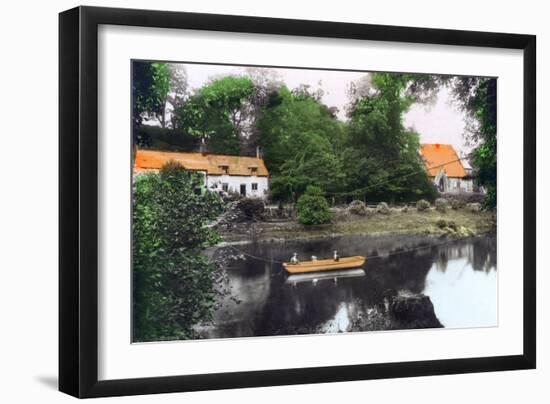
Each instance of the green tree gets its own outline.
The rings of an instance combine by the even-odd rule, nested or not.
[[[419,145],[419,134],[407,129],[403,126],[403,115],[419,97],[417,93],[421,87],[431,88],[431,84],[420,85],[416,81],[423,82],[424,78],[406,74],[372,73],[369,80],[371,86],[364,96],[355,98],[347,111],[350,118],[347,135],[347,146],[342,158],[347,180],[347,188],[351,196],[362,197],[372,200],[405,200],[423,197],[433,198],[434,191],[418,153]]]
[[[170,74],[168,65],[163,63],[136,61],[132,65],[132,75],[133,117],[134,127],[137,128],[142,122],[144,118],[152,118],[157,117],[165,111],[166,100],[170,86]]]
[[[169,163],[158,174],[152,173],[135,177],[133,200],[133,295],[134,341],[151,341],[193,338],[193,325],[208,318],[215,300],[214,281],[214,266],[202,255],[202,251],[219,240],[217,233],[205,225],[221,212],[222,204],[218,196],[202,188],[202,179],[199,174],[188,172],[178,165]]]
[[[300,223],[306,225],[310,225],[328,223],[331,218],[331,214],[328,202],[327,202],[321,189],[315,186],[308,186],[304,194],[299,199],[297,205],[297,218]]]
[[[476,172],[477,183],[486,187],[487,193],[484,203],[487,208],[496,208],[497,200],[497,141],[496,137],[497,131],[497,107],[496,103],[497,93],[497,82],[495,78],[472,77],[458,77],[449,84],[455,101],[467,115],[467,138],[475,147],[472,153],[472,165]]]
[[[177,117],[176,121],[179,128],[188,133],[199,138],[208,145],[208,151],[225,154],[238,154],[240,149],[240,137],[245,136],[244,130],[245,116],[243,112],[245,106],[254,93],[254,87],[252,82],[248,77],[234,76],[228,76],[213,81],[199,89],[196,94],[190,97],[184,106],[176,111]]]
[[[305,133],[308,138],[308,142],[292,156],[284,162],[280,169],[280,173],[273,178],[271,185],[271,191],[273,199],[278,200],[288,200],[303,194],[308,186],[312,185],[320,188],[326,192],[336,193],[342,190],[344,178],[342,163],[336,154],[333,147],[327,139],[315,133],[309,134]]]
[[[167,95],[166,102],[170,107],[170,122],[166,122],[165,119],[166,114],[162,115],[163,122],[160,123],[164,127],[170,125],[172,129],[177,130],[177,115],[175,112],[183,107],[187,101],[189,93],[187,73],[184,67],[176,64],[169,64],[169,84],[170,90]]]
[[[315,185],[327,192],[336,192],[341,190],[343,179],[342,166],[339,155],[345,125],[336,119],[334,112],[321,103],[317,97],[300,88],[292,92],[283,85],[277,93],[273,93],[258,124],[261,132],[259,141],[264,153],[264,159],[272,177],[272,195],[274,199],[282,200],[301,195],[308,185]]]

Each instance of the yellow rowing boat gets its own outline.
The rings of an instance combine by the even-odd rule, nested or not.
[[[349,269],[362,267],[366,261],[366,257],[362,256],[352,256],[350,257],[342,257],[337,261],[330,259],[300,262],[296,264],[288,263],[283,263],[283,266],[287,272],[294,274],[297,273],[302,273],[323,271]]]

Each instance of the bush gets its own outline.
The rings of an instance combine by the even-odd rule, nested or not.
[[[482,207],[482,204],[480,203],[468,203],[466,206],[467,210],[471,212],[477,212],[481,211]]]
[[[329,222],[331,218],[331,214],[329,205],[320,188],[313,186],[308,186],[305,193],[300,197],[297,203],[297,214],[298,220],[301,224],[308,225],[321,224]]]
[[[417,200],[416,207],[418,211],[427,211],[430,207],[431,206],[429,202],[423,199],[422,199],[418,201]]]
[[[355,200],[350,203],[348,207],[348,211],[352,214],[361,216],[365,216],[367,213],[367,208],[364,202],[359,200]]]
[[[387,203],[386,202],[382,202],[378,204],[376,209],[377,213],[379,213],[385,215],[389,215],[390,213],[390,209]]]
[[[133,191],[133,242],[132,246],[133,276],[133,340],[137,342],[194,338],[193,326],[201,321],[208,319],[215,300],[214,279],[215,268],[201,252],[205,247],[215,244],[219,239],[218,233],[205,225],[221,214],[222,203],[218,195],[209,191],[195,192],[203,186],[202,176],[187,171],[177,164],[169,163],[159,172],[136,176]]]
[[[257,219],[262,218],[265,210],[264,202],[261,198],[241,198],[237,203],[237,207],[247,218],[252,219]]]
[[[465,206],[465,204],[464,200],[456,198],[451,200],[451,208],[455,210],[461,209],[461,208]]]
[[[448,221],[444,219],[439,219],[436,223],[437,227],[442,228],[440,229],[448,228],[453,230],[456,231],[458,230],[458,227],[455,221],[450,220]]]
[[[437,211],[445,213],[447,211],[449,204],[447,200],[443,198],[437,198],[435,201],[435,207]]]

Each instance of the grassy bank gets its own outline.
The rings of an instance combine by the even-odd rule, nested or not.
[[[301,225],[293,220],[274,222],[265,222],[257,221],[235,224],[231,229],[221,232],[224,242],[265,241],[270,240],[311,238],[349,234],[366,234],[370,235],[381,234],[447,234],[453,236],[462,237],[486,233],[494,230],[496,221],[494,212],[473,212],[463,209],[440,212],[434,209],[422,212],[412,209],[405,211],[393,208],[389,214],[373,213],[363,216],[352,215],[345,212],[335,212],[332,223],[324,225],[308,226]]]

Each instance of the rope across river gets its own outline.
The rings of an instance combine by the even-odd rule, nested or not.
[[[392,256],[409,253],[416,251],[428,249],[439,246],[473,238],[477,236],[467,236],[443,241],[439,243],[433,243],[419,246],[414,248],[396,251],[385,254],[378,254],[369,256],[365,256],[367,260],[387,258]],[[265,262],[269,263],[282,264],[289,261],[281,261],[258,256],[251,254],[236,247],[232,245],[227,245],[222,248],[230,248],[234,250],[243,255],[256,260]]]

